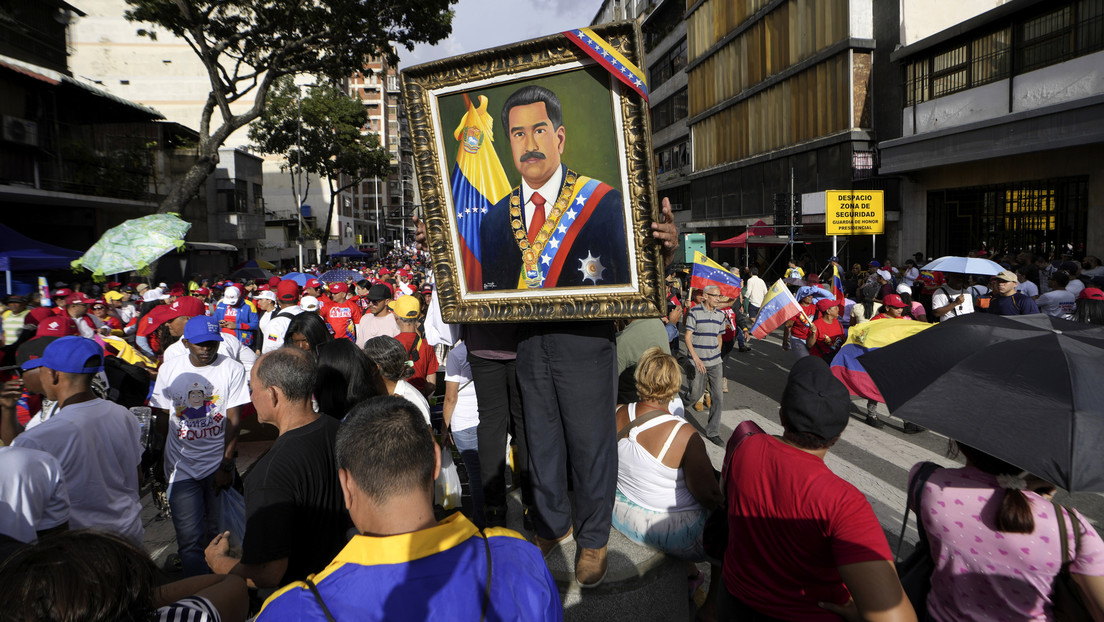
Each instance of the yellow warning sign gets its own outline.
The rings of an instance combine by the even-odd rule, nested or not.
[[[884,234],[885,223],[884,190],[866,190],[846,191],[830,190],[825,192],[825,223],[827,235],[861,235]]]

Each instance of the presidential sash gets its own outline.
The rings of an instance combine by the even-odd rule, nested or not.
[[[515,188],[511,194],[510,203],[511,228],[522,255],[522,267],[517,289],[532,289],[544,287],[548,277],[552,276],[550,287],[554,286],[563,263],[560,253],[561,249],[568,248],[589,219],[596,205],[608,191],[609,187],[594,179],[580,175],[567,168],[561,189],[551,212],[532,243],[528,239],[521,207],[521,186]]]

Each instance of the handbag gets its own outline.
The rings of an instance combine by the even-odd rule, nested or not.
[[[1075,581],[1069,569],[1070,565],[1079,553],[1081,537],[1081,532],[1075,519],[1065,507],[1052,502],[1058,521],[1059,540],[1062,546],[1061,568],[1054,580],[1050,597],[1054,619],[1059,622],[1087,622],[1093,620],[1090,613],[1084,602],[1084,597],[1080,587]],[[1070,556],[1065,519],[1070,518],[1071,527],[1074,532],[1074,555]]]
[[[443,450],[441,454],[441,464],[440,473],[435,482],[435,504],[441,506],[446,510],[450,510],[461,506],[461,484],[457,468],[453,460],[451,450]]]
[[[926,533],[919,512],[923,488],[930,475],[939,467],[937,463],[923,461],[909,485],[908,499],[897,549],[898,555],[903,542],[910,508],[917,508],[917,524],[918,540],[914,551],[904,560],[897,565],[897,571],[902,586],[919,619],[923,620],[927,618],[926,601],[931,588],[931,577],[935,567]]]
[[[727,509],[724,505],[713,510],[709,515],[703,528],[703,548],[706,555],[715,560],[722,560],[727,549],[729,528]],[[722,464],[722,470],[719,477],[720,485],[723,494],[726,476],[734,453],[746,438],[752,435],[765,432],[755,423],[749,419],[740,423],[730,437],[726,446],[726,452]]]

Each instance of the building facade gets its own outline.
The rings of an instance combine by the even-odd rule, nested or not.
[[[1104,252],[1104,4],[1100,0],[1010,1],[973,4],[974,12],[965,12],[960,2],[903,2],[902,42],[907,44],[889,58],[900,73],[904,100],[898,110],[899,137],[879,143],[881,174],[902,176],[902,246],[927,248],[930,255],[963,254],[971,250],[1024,251],[1057,256],[1067,252],[1078,256]],[[954,18],[933,21],[931,14],[950,14]]]

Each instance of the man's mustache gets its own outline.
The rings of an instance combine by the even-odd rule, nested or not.
[[[523,153],[519,160],[523,162],[530,159],[546,159],[546,156],[540,151],[535,150]]]

